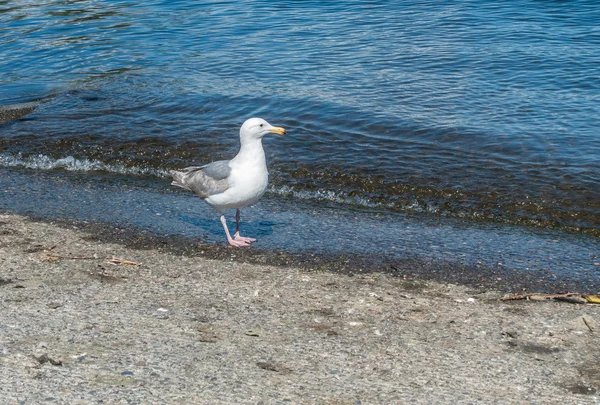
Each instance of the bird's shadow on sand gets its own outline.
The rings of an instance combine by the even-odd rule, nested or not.
[[[284,223],[265,220],[248,222],[242,220],[240,224],[240,231],[241,235],[256,238],[258,239],[272,235],[276,226],[283,225]],[[179,219],[183,222],[194,226],[200,228],[216,238],[224,238],[224,232],[221,223],[218,218],[211,219],[210,218],[184,215],[180,215]],[[231,234],[235,233],[235,218],[227,218],[227,224]]]

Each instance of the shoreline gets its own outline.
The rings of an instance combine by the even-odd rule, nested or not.
[[[102,243],[118,243],[128,248],[145,250],[156,249],[162,252],[192,258],[202,258],[210,260],[233,261],[249,264],[299,268],[305,271],[327,272],[352,276],[363,274],[380,273],[400,278],[456,284],[485,291],[490,290],[506,293],[562,293],[575,292],[585,294],[600,294],[600,279],[595,284],[569,278],[568,274],[560,277],[555,272],[539,270],[527,272],[522,270],[497,266],[493,267],[482,264],[467,264],[449,260],[445,261],[428,258],[406,257],[401,259],[392,256],[388,257],[378,254],[368,255],[351,252],[347,253],[297,252],[291,253],[281,249],[267,249],[255,246],[245,249],[233,249],[225,244],[207,243],[196,238],[174,235],[159,235],[145,229],[137,229],[132,226],[120,226],[100,222],[65,219],[51,219],[26,216],[29,220],[78,230],[87,233],[90,240]]]
[[[51,223],[5,214],[0,216],[0,283],[2,318],[0,322],[0,395],[9,403],[98,403],[204,403],[293,404],[459,403],[594,403],[600,398],[600,369],[597,365],[597,335],[600,324],[600,306],[547,302],[502,302],[500,291],[375,272],[347,274],[340,271],[323,271],[311,266],[271,265],[244,262],[247,258],[228,248],[219,260],[172,252],[173,246],[160,239],[148,245],[149,236],[122,231],[100,235],[97,224]],[[137,265],[109,263],[111,257],[134,261]],[[265,255],[251,260],[265,260]]]
[[[73,226],[97,236],[99,241],[121,240],[132,247],[157,248],[176,254],[251,263],[290,266],[351,274],[377,271],[411,278],[428,279],[520,294],[524,291],[554,293],[576,292],[594,294],[600,291],[598,244],[596,239],[553,232],[540,232],[525,228],[484,226],[447,219],[385,215],[381,213],[333,209],[326,205],[314,205],[267,198],[244,212],[243,231],[260,241],[250,249],[233,251],[224,246],[222,228],[213,211],[194,196],[164,188],[156,189],[103,177],[39,171],[34,173],[6,170],[1,182],[5,192],[0,200],[0,212],[20,214],[68,227]]]

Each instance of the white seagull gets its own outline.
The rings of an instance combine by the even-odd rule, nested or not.
[[[265,192],[268,182],[268,173],[265,155],[262,145],[262,138],[269,133],[285,134],[285,128],[271,126],[268,122],[260,118],[250,118],[244,122],[240,130],[240,149],[238,153],[233,159],[217,161],[203,166],[186,168],[181,171],[171,171],[170,173],[174,180],[171,184],[193,192],[221,214],[220,219],[226,234],[229,245],[236,247],[246,247],[257,240],[253,238],[242,237],[239,232],[240,208],[256,203]],[[236,208],[236,233],[232,239],[226,223],[224,212],[231,208]]]

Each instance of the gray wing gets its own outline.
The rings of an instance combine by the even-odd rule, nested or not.
[[[182,170],[184,171],[172,171],[173,182],[170,184],[192,191],[202,198],[206,198],[212,195],[219,194],[225,191],[229,188],[228,178],[231,172],[228,160],[214,162],[200,167],[189,167]]]
[[[206,176],[208,176],[216,180],[223,180],[228,178],[231,172],[231,168],[229,166],[229,160],[220,160],[222,161],[217,161],[200,167]]]

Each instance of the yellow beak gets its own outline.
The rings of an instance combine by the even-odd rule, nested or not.
[[[284,135],[285,133],[286,132],[284,128],[280,127],[272,127],[269,131],[273,133],[279,134],[280,135]]]

